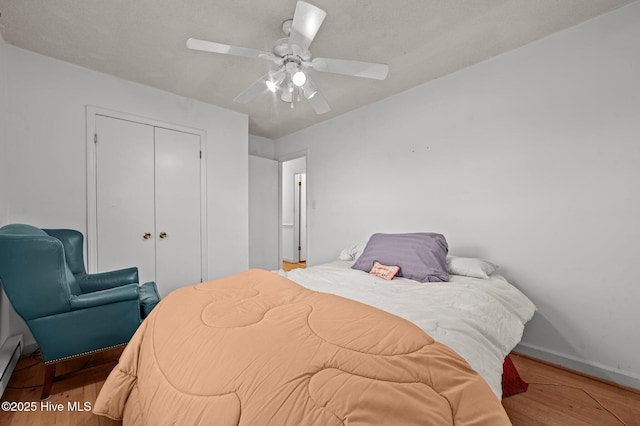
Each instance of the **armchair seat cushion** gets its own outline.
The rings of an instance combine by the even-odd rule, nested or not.
[[[153,282],[148,282],[141,285],[139,290],[140,294],[140,298],[141,314],[142,318],[146,318],[159,301],[160,298],[157,289],[155,282],[151,281]]]

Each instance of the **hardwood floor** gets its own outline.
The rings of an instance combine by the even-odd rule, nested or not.
[[[118,425],[122,423],[100,416],[94,415],[91,411],[96,398],[106,378],[115,365],[124,347],[120,347],[99,353],[66,361],[58,364],[50,398],[44,401],[39,400],[43,382],[44,364],[38,354],[22,357],[17,364],[7,388],[2,396],[2,402],[33,403],[29,408],[35,408],[31,411],[5,411],[5,406],[0,412],[0,425],[6,426],[73,425]],[[15,409],[22,408],[14,404]]]
[[[595,426],[618,425],[640,426],[640,391],[625,389],[523,356],[512,353],[511,358],[523,379],[530,384],[527,392],[504,399],[503,404],[514,426],[554,425],[561,426]],[[20,359],[1,401],[24,402],[35,402],[37,409],[32,412],[20,412],[0,411],[0,425],[6,426],[71,425],[118,425],[122,423],[100,416],[95,416],[89,411],[74,411],[69,409],[69,403],[83,409],[87,402],[92,408],[97,395],[110,371],[116,364],[122,347],[59,364],[57,368],[57,379],[54,383],[51,396],[47,401],[39,402],[44,366],[42,361],[29,356]],[[58,404],[62,404],[63,410],[52,411]],[[622,421],[617,420],[606,408],[616,414]],[[593,398],[597,399],[606,409],[601,406]]]
[[[594,426],[617,425],[640,426],[640,391],[624,388],[576,373],[569,370],[513,353],[511,358],[523,380],[530,384],[526,392],[504,399],[503,404],[514,426],[550,425],[567,426]]]

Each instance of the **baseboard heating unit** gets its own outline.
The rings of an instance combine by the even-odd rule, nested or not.
[[[8,337],[0,349],[0,398],[5,390],[16,365],[23,351],[23,343],[22,334]]]

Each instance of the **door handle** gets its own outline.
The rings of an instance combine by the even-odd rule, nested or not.
[[[160,232],[159,236],[163,239],[166,238],[167,235],[166,232]]]
[[[151,233],[149,232],[145,232],[143,236],[144,239],[150,239],[151,237]]]

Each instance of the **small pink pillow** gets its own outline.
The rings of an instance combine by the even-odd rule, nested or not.
[[[383,265],[376,261],[374,265],[369,273],[381,278],[388,280],[392,280],[398,273],[401,267],[397,266],[389,266]]]

